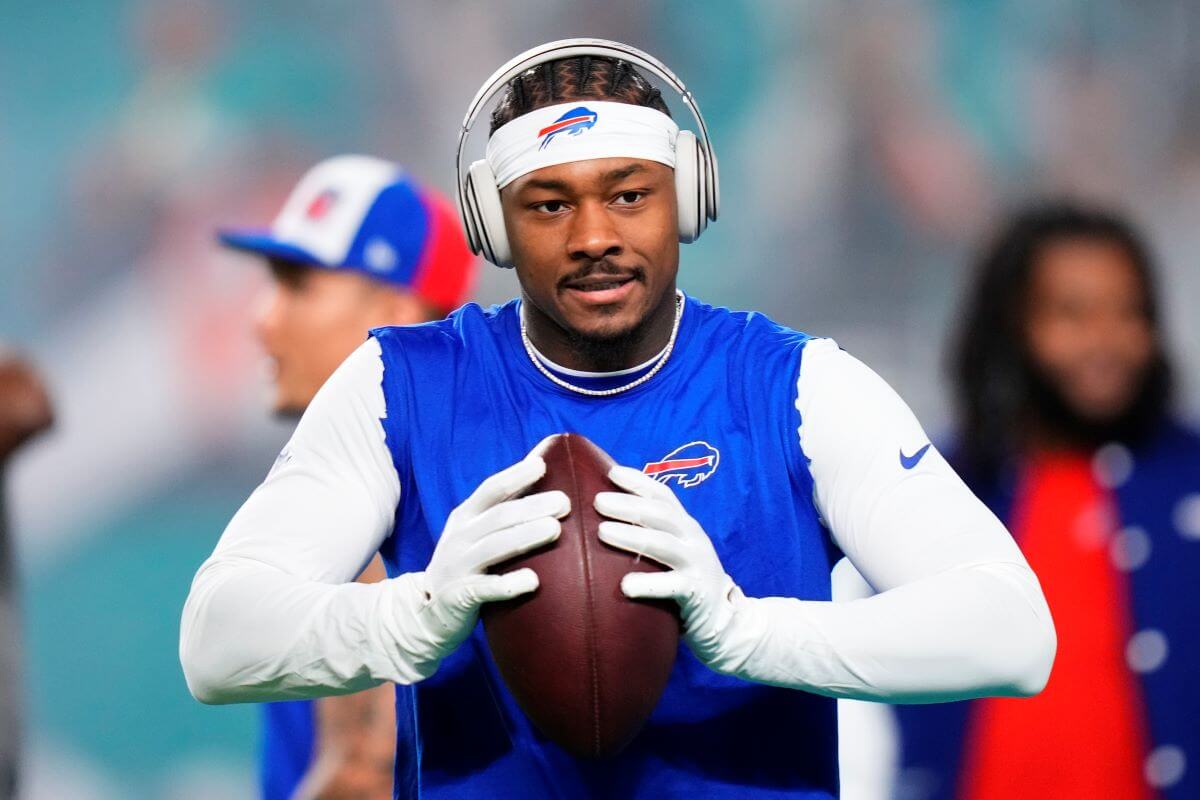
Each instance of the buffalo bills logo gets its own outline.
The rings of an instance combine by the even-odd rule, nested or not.
[[[554,122],[538,131],[537,136],[544,137],[538,150],[544,149],[557,134],[564,132],[576,136],[595,125],[598,115],[585,107],[579,106],[566,112]]]
[[[702,482],[714,473],[719,463],[719,451],[704,441],[696,441],[684,445],[671,452],[663,460],[647,463],[642,472],[665,485],[674,479],[680,487],[692,487]]]

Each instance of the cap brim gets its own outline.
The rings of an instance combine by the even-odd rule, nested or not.
[[[219,230],[217,236],[218,240],[226,247],[270,258],[278,258],[308,264],[321,265],[321,261],[308,251],[289,243],[281,241],[271,234],[270,230]]]

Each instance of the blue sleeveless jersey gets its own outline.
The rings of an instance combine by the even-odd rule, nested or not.
[[[315,700],[296,700],[261,704],[262,728],[260,747],[259,780],[262,800],[290,800],[309,767],[313,757],[315,730]]]
[[[688,298],[675,351],[655,378],[625,393],[605,398],[586,397],[554,385],[533,366],[519,339],[519,301],[487,310],[468,304],[441,322],[372,331],[383,351],[384,429],[402,490],[393,534],[380,548],[391,576],[425,569],[448,515],[485,478],[518,461],[545,436],[566,431],[585,435],[622,464],[646,469],[668,484],[711,537],[725,569],[748,595],[830,600],[830,570],[838,554],[814,507],[812,479],[799,446],[796,380],[807,337],[760,316],[714,308]],[[836,701],[808,693],[741,681],[709,671],[682,645],[674,670],[651,719],[628,748],[612,758],[590,761],[571,756],[535,730],[503,685],[480,627],[427,681],[397,690],[398,739],[395,792],[396,798],[832,798],[837,796]]]

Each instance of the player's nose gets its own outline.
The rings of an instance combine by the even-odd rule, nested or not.
[[[570,256],[574,260],[598,260],[605,257],[620,255],[623,251],[623,240],[608,211],[602,202],[582,202],[572,217],[567,246]]]

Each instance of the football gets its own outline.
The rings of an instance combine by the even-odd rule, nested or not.
[[[587,439],[575,434],[560,434],[546,441],[539,452],[546,461],[547,472],[529,493],[559,489],[571,499],[571,513],[562,520],[562,533],[557,542],[499,565],[492,570],[498,573],[529,566],[539,575],[539,588],[531,595],[505,602],[484,604],[481,615],[492,656],[507,686],[538,730],[568,751],[587,758],[616,754],[633,739],[653,710],[674,666],[681,628],[675,603],[626,599],[620,589],[621,578],[629,572],[664,570],[660,564],[602,543],[596,534],[602,518],[594,508],[594,496],[601,491],[621,491],[607,477],[614,460]]]

